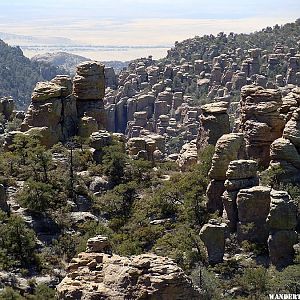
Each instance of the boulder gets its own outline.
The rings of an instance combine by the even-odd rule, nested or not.
[[[111,245],[107,237],[99,235],[98,236],[88,239],[87,244],[86,252],[89,253],[105,253],[110,254],[112,250],[111,247]]]
[[[215,145],[218,140],[221,136],[230,132],[230,127],[229,116],[227,112],[228,106],[229,104],[226,102],[216,102],[208,104],[201,106],[202,113],[200,116],[200,120],[202,128],[208,136],[207,144]],[[198,140],[202,140],[201,137],[198,137]],[[200,129],[199,134],[203,133]]]
[[[237,200],[238,216],[240,221],[245,222],[255,222],[264,221],[268,215],[270,207],[270,188],[262,186],[255,186],[248,189],[244,189],[240,190],[237,196]]]
[[[248,240],[248,241],[260,243],[265,243],[267,239],[268,235],[268,229],[266,223],[266,219],[268,215],[270,207],[270,188],[262,186],[256,186],[249,188],[240,190],[238,194],[236,200],[238,213],[237,234],[238,241]]]
[[[257,162],[253,160],[236,160],[230,162],[226,173],[226,178],[234,180],[239,179],[246,179],[250,178],[258,176],[257,175],[257,168],[258,170]]]
[[[283,191],[279,191],[271,190],[271,202],[269,214],[267,219],[267,223],[270,230],[295,230],[297,223],[297,207],[296,203],[292,200],[287,192]]]
[[[232,133],[230,134],[226,134],[221,137],[218,141],[215,148],[215,152],[212,159],[212,166],[209,172],[209,177],[213,179],[220,180],[226,180],[226,174],[228,167],[229,163],[233,160],[235,160],[241,156],[243,152],[244,142],[244,134]]]
[[[215,220],[211,220],[201,228],[200,233],[200,237],[201,239],[204,243],[208,253],[208,259],[210,264],[215,264],[223,262],[223,258],[225,250],[225,239],[226,225]]]

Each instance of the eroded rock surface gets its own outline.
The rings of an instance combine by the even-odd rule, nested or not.
[[[96,299],[119,300],[131,299],[166,300],[185,300],[183,299],[197,300],[202,299],[200,291],[195,288],[189,279],[184,273],[171,259],[151,254],[145,254],[129,257],[124,257],[106,254],[106,248],[109,247],[107,239],[103,237],[97,237],[89,240],[88,245],[88,252],[81,253],[75,258],[71,262],[67,270],[68,274],[58,286],[57,288],[59,299],[82,299],[89,300]]]

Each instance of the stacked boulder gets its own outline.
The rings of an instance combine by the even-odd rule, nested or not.
[[[71,300],[84,299],[105,299],[109,300],[142,299],[147,299],[152,300],[159,299],[164,300],[175,299],[173,300],[187,299],[194,300],[202,298],[201,293],[192,283],[188,277],[171,259],[151,254],[145,254],[129,257],[124,257],[116,255],[111,255],[111,247],[109,242],[106,237],[98,236],[89,240],[87,244],[87,251],[81,253],[75,258],[73,258],[67,269],[67,275],[57,287],[58,299],[67,299]]]
[[[275,266],[282,267],[289,265],[293,261],[294,251],[293,247],[297,242],[297,233],[295,230],[297,223],[297,207],[296,202],[292,201],[288,193],[284,191],[279,191],[271,190],[271,204],[269,214],[267,218],[267,222],[269,230],[268,246],[269,250],[270,260]]]
[[[71,94],[72,82],[70,77],[66,76],[59,76],[48,82],[39,82],[36,86],[32,94],[32,100],[21,126],[21,131],[29,133],[34,132],[42,136],[42,140],[46,146],[50,147],[59,141],[64,141],[76,134],[77,126],[77,115],[76,102],[74,98]]]
[[[69,76],[61,75],[57,76],[49,82],[38,82],[32,94],[32,100],[21,126],[21,131],[27,134],[35,134],[41,137],[41,141],[45,146],[50,147],[59,141],[63,142],[76,135],[87,138],[94,132],[104,128],[106,123],[106,118],[103,101],[105,90],[104,66],[94,61],[81,63],[77,68],[77,72],[73,82]]]
[[[261,244],[266,244],[268,236],[268,230],[267,226],[266,221],[270,208],[270,188],[263,186],[256,186],[246,189],[242,189],[238,192],[236,201],[237,205],[238,216],[237,231],[237,238],[240,243],[245,240]]]
[[[291,119],[287,122],[283,131],[282,138],[277,139],[272,143],[270,151],[271,162],[270,163],[270,167],[279,166],[283,172],[280,176],[280,180],[287,182],[300,182],[300,107],[293,112]]]
[[[207,143],[211,145],[215,145],[218,140],[222,135],[230,133],[230,127],[229,116],[227,112],[229,104],[228,102],[214,102],[214,103],[203,105],[201,108],[202,113],[200,116],[201,127],[203,131],[200,130],[199,134],[200,136],[202,132],[207,133],[208,136]],[[203,137],[199,136],[198,141],[203,140]]]
[[[235,160],[230,162],[226,174],[226,180],[224,184],[226,191],[224,192],[222,197],[224,206],[223,217],[226,221],[228,226],[231,231],[236,231],[238,220],[237,198],[238,194],[241,189],[250,188],[259,184],[259,179],[257,175],[257,165],[256,161],[250,160]]]
[[[282,136],[282,132],[285,124],[284,116],[280,114],[279,110],[282,104],[282,99],[280,91],[275,89],[265,89],[260,86],[248,85],[250,86],[244,86],[241,91],[240,110],[239,131],[244,133],[246,142],[246,152],[249,159],[258,159],[260,165],[267,167],[270,161],[270,146],[274,140]]]
[[[225,190],[224,184],[226,179],[226,173],[229,165],[231,161],[243,158],[244,154],[244,135],[240,133],[232,133],[223,135],[218,141],[215,148],[215,152],[212,159],[212,164],[211,168],[209,172],[209,176],[211,180],[207,190],[207,196],[208,198],[207,207],[210,212],[214,212],[218,211],[222,215],[223,207],[222,196]]]
[[[77,66],[76,74],[73,80],[73,94],[76,100],[77,111],[79,119],[79,127],[83,117],[85,118],[84,122],[90,123],[92,127],[96,124],[99,130],[105,128],[106,124],[106,116],[104,108],[104,104],[103,99],[105,95],[105,86],[104,65],[97,62],[83,62]]]

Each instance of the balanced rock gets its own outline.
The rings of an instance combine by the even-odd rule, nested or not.
[[[201,127],[202,125],[203,131],[207,133],[208,137],[207,143],[210,144],[215,145],[218,140],[221,136],[230,132],[230,127],[229,116],[227,112],[228,106],[229,104],[226,102],[216,102],[204,105],[201,107],[202,113],[200,117]],[[197,140],[201,140],[200,136]],[[201,133],[202,131],[198,132]]]
[[[209,177],[213,179],[220,180],[226,180],[226,174],[229,164],[232,160],[236,160],[238,157],[243,155],[244,139],[244,134],[232,133],[230,134],[225,134],[218,140],[215,148],[215,152],[212,159],[212,166],[209,172]]]
[[[98,235],[98,236],[88,239],[87,244],[86,252],[89,253],[105,253],[110,254],[112,250],[111,247],[111,245],[107,237]]]
[[[225,190],[224,184],[226,179],[226,173],[229,165],[231,161],[235,160],[243,156],[244,150],[244,138],[243,134],[232,133],[223,135],[217,142],[212,160],[212,164],[211,168],[209,172],[209,177],[212,179],[210,184],[208,185],[207,194],[206,192],[208,198],[207,205],[208,210],[213,213],[213,212],[218,211],[221,216],[223,210],[223,206],[222,195]]]
[[[12,98],[8,97],[1,97],[0,100],[0,115],[2,114],[6,120],[10,120],[12,116],[14,108],[14,100]]]
[[[92,61],[87,61],[89,62],[84,62],[78,65],[77,68],[76,74],[73,80],[73,94],[76,100],[77,109],[78,117],[80,118],[87,117],[91,117],[95,119],[97,123],[98,129],[104,129],[106,126],[106,112],[105,112],[103,99],[105,95],[105,85],[104,66],[98,62]]]

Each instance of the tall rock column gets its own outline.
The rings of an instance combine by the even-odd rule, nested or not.
[[[266,223],[266,219],[268,215],[270,207],[270,188],[263,186],[253,186],[255,187],[240,190],[237,196],[237,201],[238,219],[239,221],[237,225],[237,238],[239,242],[246,240],[252,242],[264,244],[267,242],[268,235],[268,231]]]
[[[210,264],[214,264],[221,263],[223,260],[225,249],[226,224],[222,223],[220,223],[216,220],[212,219],[210,221],[201,228],[200,235],[201,240],[204,242],[205,246],[207,249],[208,255],[208,259]]]
[[[297,207],[294,201],[292,201],[288,193],[284,191],[279,191],[271,190],[271,202],[270,211],[267,219],[267,223],[270,231],[268,240],[268,244],[270,259],[275,266],[282,267],[286,266],[293,262],[294,251],[293,247],[297,242],[297,233],[295,230],[297,223]]]
[[[103,99],[105,95],[105,85],[104,66],[98,62],[91,61],[81,63],[77,67],[77,71],[73,81],[73,94],[76,100],[78,116],[81,120],[79,122],[79,129],[83,121],[84,123],[84,130],[82,130],[81,134],[87,137],[92,133],[91,130],[95,130],[94,125],[96,123],[98,127],[98,130],[106,128],[106,114],[104,108],[104,104]],[[90,131],[87,123],[91,124]]]
[[[203,139],[202,135],[207,133],[208,137],[207,143],[211,145],[215,145],[218,140],[222,135],[230,133],[230,127],[229,116],[227,112],[228,107],[230,103],[224,102],[216,102],[214,103],[208,104],[201,106],[202,114],[200,115],[201,127],[204,131],[200,130],[198,136],[197,142],[200,143]]]
[[[230,162],[239,158],[243,158],[244,146],[244,138],[243,134],[232,133],[223,135],[217,142],[212,160],[212,166],[209,173],[211,180],[207,190],[207,196],[208,198],[207,207],[210,212],[218,211],[221,215],[223,210],[222,196],[225,190],[224,184],[226,179],[226,173],[228,166]]]
[[[287,123],[284,129],[282,138],[277,139],[272,143],[270,151],[271,162],[269,167],[280,166],[284,173],[279,175],[280,180],[287,182],[300,182],[300,107],[293,112],[291,119]]]
[[[228,226],[231,231],[235,231],[237,226],[238,218],[238,213],[236,200],[238,194],[241,189],[249,188],[255,186],[259,185],[259,179],[257,175],[257,165],[256,161],[250,160],[235,160],[229,163],[228,169],[226,173],[226,180],[224,185],[226,189],[222,197],[223,201],[224,208],[223,217],[226,221]]]
[[[241,91],[240,110],[239,131],[245,133],[247,155],[249,159],[257,159],[261,165],[265,167],[269,165],[270,159],[270,146],[274,140],[282,136],[282,132],[285,124],[284,116],[280,114],[279,109],[282,104],[281,91],[274,89],[265,89],[260,86],[249,85],[243,87]]]

